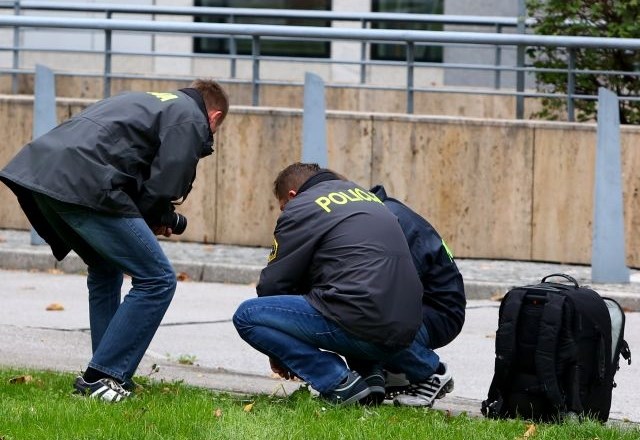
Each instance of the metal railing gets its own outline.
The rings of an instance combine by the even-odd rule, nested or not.
[[[378,65],[402,66],[406,71],[406,112],[413,113],[415,92],[447,91],[457,93],[481,93],[477,90],[465,90],[449,87],[417,87],[414,80],[416,68],[431,67],[534,74],[539,71],[561,72],[567,75],[568,92],[564,94],[525,91],[521,83],[516,90],[495,89],[482,91],[483,94],[515,96],[519,104],[527,97],[546,97],[566,99],[569,112],[569,120],[573,120],[573,101],[577,99],[597,99],[597,96],[576,95],[573,86],[576,74],[587,74],[591,72],[575,70],[574,49],[587,48],[640,50],[640,39],[618,39],[591,37],[547,36],[497,33],[368,29],[364,28],[347,28],[220,23],[206,23],[55,17],[0,15],[0,27],[13,27],[14,31],[21,28],[100,30],[105,35],[103,79],[105,96],[110,95],[112,72],[112,56],[117,55],[196,57],[194,56],[227,57],[231,55],[117,52],[112,49],[113,33],[119,31],[152,34],[162,33],[223,38],[247,38],[251,40],[252,52],[250,56],[234,55],[233,60],[245,59],[251,62],[252,104],[259,105],[259,85],[278,82],[260,80],[260,63],[265,60],[293,62],[359,64],[362,68]],[[463,46],[502,48],[507,47],[522,51],[531,46],[547,46],[568,48],[569,57],[567,69],[538,69],[524,65],[488,65],[416,62],[414,56],[416,47],[422,45]],[[406,45],[406,60],[402,62],[367,60],[350,61],[326,59],[301,59],[261,56],[260,43],[266,40],[283,38],[316,41],[357,41],[364,45],[375,43],[393,43]],[[219,8],[187,8],[89,4],[77,5],[24,1],[19,7],[86,11],[99,10],[108,13],[116,12],[166,14],[202,15],[211,14],[245,14],[253,16],[263,16],[267,10]],[[437,20],[450,24],[456,20],[475,25],[491,23],[502,26],[518,26],[517,19],[495,17],[491,18],[438,16],[421,17],[410,14],[358,14],[316,11],[290,11],[276,10],[280,16],[314,16],[334,20],[378,20],[382,19],[393,20],[409,15],[415,20]],[[31,50],[57,50],[53,48],[26,49],[20,47],[18,41],[14,39],[13,46],[0,48],[17,52]],[[595,74],[621,74],[639,76],[637,72],[595,72]],[[374,88],[389,88],[360,83],[359,87]],[[21,69],[14,68],[7,70],[14,74]],[[521,110],[517,109],[517,117],[522,118]],[[343,85],[328,85],[328,87],[346,87]]]
[[[309,10],[298,10],[255,8],[197,7],[126,5],[103,3],[91,3],[83,4],[64,2],[13,0],[15,1],[0,1],[0,8],[13,8],[15,16],[27,11],[56,11],[84,13],[101,13],[110,19],[116,14],[145,14],[155,18],[159,15],[178,16],[190,16],[196,18],[222,18],[233,24],[237,19],[248,18],[264,20],[275,19],[309,19],[314,20],[359,22],[362,29],[370,28],[373,24],[390,23],[414,23],[481,27],[500,33],[505,29],[512,28],[524,33],[523,25],[533,25],[534,19],[527,19],[524,23],[516,17],[450,15],[426,14],[392,13],[371,12],[367,13]],[[236,78],[236,67],[237,47],[235,38],[231,36],[229,40],[230,78]],[[365,85],[366,79],[367,42],[362,42],[360,52],[360,83]],[[500,89],[502,69],[494,69],[494,88]],[[497,66],[501,63],[502,51],[501,46],[496,46],[494,58]],[[14,52],[14,69],[18,68],[19,51],[17,48]],[[14,41],[19,40],[15,35]]]

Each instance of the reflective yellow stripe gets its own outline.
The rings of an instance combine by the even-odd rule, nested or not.
[[[449,247],[447,245],[444,240],[443,238],[442,240],[442,244],[445,249],[446,252],[452,262],[453,262],[454,257],[453,253]]]

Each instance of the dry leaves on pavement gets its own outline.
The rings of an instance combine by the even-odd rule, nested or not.
[[[62,304],[58,303],[50,303],[46,308],[47,311],[62,311],[64,310],[64,306]]]

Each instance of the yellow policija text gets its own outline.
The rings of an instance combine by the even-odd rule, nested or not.
[[[362,201],[382,203],[380,199],[372,193],[356,187],[345,191],[333,192],[325,196],[318,197],[315,201],[319,206],[327,212],[330,213],[332,204],[339,205],[343,205],[352,202],[360,202]]]

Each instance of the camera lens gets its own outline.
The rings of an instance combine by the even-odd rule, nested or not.
[[[187,224],[187,219],[185,216],[175,213],[175,217],[176,217],[174,225],[172,228],[173,233],[177,234],[181,234],[186,230]]]
[[[173,234],[181,235],[186,229],[187,225],[187,218],[184,216],[174,212],[163,214],[160,221],[162,226],[167,226],[165,227],[171,228]]]

